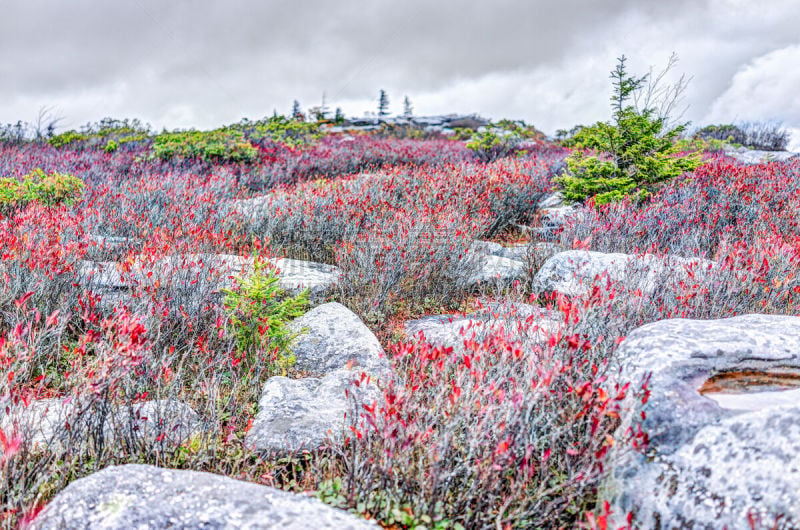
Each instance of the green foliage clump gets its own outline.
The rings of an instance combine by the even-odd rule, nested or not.
[[[268,119],[250,122],[244,120],[235,126],[244,131],[248,138],[255,141],[268,140],[285,145],[291,148],[303,147],[312,143],[321,137],[320,125],[316,122],[309,122],[282,116],[273,116]]]
[[[504,119],[494,124],[490,123],[486,128],[473,133],[466,144],[467,148],[473,151],[479,160],[488,162],[517,153],[524,142],[533,140],[538,141],[544,139],[544,134],[531,125],[527,125],[524,121],[515,121]]]
[[[785,150],[788,146],[790,138],[790,132],[774,122],[746,122],[738,125],[730,124],[708,125],[695,132],[693,138],[708,141],[720,141],[735,147],[744,146],[753,149],[772,151],[778,151]]]
[[[545,140],[545,134],[532,125],[527,124],[522,120],[516,120],[502,119],[492,126],[494,127],[514,134],[519,138],[530,140]]]
[[[68,174],[54,173],[46,174],[42,169],[35,169],[26,175],[20,180],[13,178],[0,178],[0,208],[6,210],[21,207],[35,201],[47,206],[54,206],[62,204],[72,204],[82,196],[84,185],[83,180]]]
[[[618,65],[611,73],[614,89],[612,98],[613,118],[612,122],[601,122],[581,128],[569,139],[569,144],[577,149],[567,159],[569,174],[558,179],[564,188],[565,198],[572,200],[583,200],[593,196],[597,205],[619,200],[630,195],[642,198],[647,196],[653,186],[695,169],[701,162],[699,153],[682,153],[676,142],[687,124],[668,127],[668,116],[658,114],[654,107],[638,109],[628,101],[645,88],[649,75],[638,78],[629,75],[625,68],[625,56],[618,59]]]
[[[478,159],[485,162],[489,162],[512,154],[516,150],[520,137],[514,133],[505,133],[486,128],[486,130],[475,132],[465,146],[472,151]]]
[[[79,149],[86,148],[102,149],[107,152],[115,152],[121,145],[149,140],[152,134],[148,125],[144,125],[138,120],[120,120],[109,118],[105,118],[95,123],[88,123],[81,127],[79,131],[71,130],[54,136],[48,140],[53,147],[60,148],[66,146]]]
[[[74,143],[88,140],[89,136],[85,134],[72,130],[51,137],[48,141],[53,147],[58,148]]]
[[[157,135],[152,146],[154,156],[162,160],[169,160],[177,157],[184,158],[198,158],[210,162],[252,162],[258,157],[258,151],[245,137],[243,132],[229,128],[223,128],[210,131],[199,131],[167,132]]]
[[[294,364],[295,359],[288,346],[297,335],[289,330],[287,326],[289,321],[303,314],[309,303],[309,296],[307,290],[295,296],[287,296],[282,288],[278,285],[279,279],[268,264],[255,257],[251,275],[238,279],[236,288],[223,290],[225,296],[223,304],[236,340],[237,349],[241,355],[252,356],[257,352],[272,351],[272,364],[268,371],[284,374]]]
[[[457,127],[454,129],[454,133],[451,139],[459,141],[470,141],[475,133],[472,129],[465,127]]]

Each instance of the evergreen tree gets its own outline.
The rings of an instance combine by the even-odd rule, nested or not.
[[[335,110],[334,122],[337,124],[341,124],[344,122],[345,118],[344,114],[341,108],[337,107]]]
[[[389,99],[387,94],[385,90],[381,89],[379,94],[378,115],[381,118],[389,115]]]
[[[406,118],[411,118],[413,114],[413,108],[411,102],[411,101],[407,95],[404,97],[403,106],[403,116]]]
[[[295,119],[299,120],[303,120],[304,116],[302,112],[300,104],[298,100],[294,100],[292,110],[292,117]]]
[[[681,124],[671,128],[667,126],[670,116],[658,112],[658,105],[651,105],[638,110],[631,102],[643,91],[651,94],[657,91],[649,76],[635,77],[628,74],[625,66],[626,58],[622,55],[611,74],[613,93],[611,100],[613,114],[611,122],[600,122],[580,129],[564,143],[577,149],[567,158],[569,173],[558,180],[564,187],[566,199],[583,200],[593,196],[597,205],[610,202],[632,194],[641,198],[647,196],[655,185],[695,169],[700,163],[699,152],[680,156],[676,141],[688,124]],[[666,92],[678,97],[679,92]]]

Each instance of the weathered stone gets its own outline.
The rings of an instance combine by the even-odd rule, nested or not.
[[[524,263],[524,261],[530,249],[530,243],[520,243],[505,247],[493,253],[495,255]]]
[[[345,425],[345,416],[350,408],[347,392],[353,393],[351,398],[370,403],[378,399],[379,393],[373,384],[364,382],[358,386],[350,384],[355,379],[360,379],[357,371],[339,370],[320,378],[292,379],[280,376],[269,378],[264,386],[257,414],[247,436],[247,445],[257,450],[281,453],[317,448],[329,441],[333,443],[340,441]]]
[[[375,336],[355,314],[339,303],[333,302],[318,306],[290,323],[289,329],[300,334],[291,345],[291,349],[296,357],[296,367],[315,375],[320,375],[342,368],[354,368],[378,373],[389,369],[389,364],[383,354],[383,349]]]
[[[32,529],[61,529],[68,530],[105,528],[190,529],[202,528],[211,529],[234,528],[267,529],[305,529],[309,528],[353,530],[378,528],[371,523],[348,513],[328,506],[316,499],[225,477],[203,472],[164,469],[146,465],[131,464],[122,466],[112,466],[70,484],[50,502],[31,525]]]
[[[707,270],[714,266],[714,262],[697,258],[685,258],[673,256],[659,257],[652,255],[637,256],[619,253],[607,253],[579,250],[571,250],[558,253],[548,258],[534,277],[533,284],[534,291],[549,292],[555,291],[570,296],[581,296],[589,293],[598,276],[613,283],[621,282],[630,289],[639,289],[643,293],[649,293],[658,286],[661,278],[671,275],[684,275],[689,268],[694,271]]]
[[[171,283],[177,286],[194,286],[200,277],[213,282],[214,289],[230,288],[234,283],[235,278],[251,274],[253,269],[253,258],[235,255],[215,254],[203,254],[165,258],[157,263],[155,268],[161,278],[166,278]],[[293,295],[308,288],[310,296],[316,299],[324,295],[338,280],[339,272],[336,267],[319,263],[283,258],[273,258],[268,260],[278,277],[280,287]]]
[[[549,333],[556,333],[561,324],[557,316],[543,309],[525,304],[491,303],[484,309],[465,315],[435,315],[405,322],[405,333],[411,338],[421,338],[436,346],[452,347],[458,350],[464,349],[464,340],[480,340],[501,330],[511,338],[525,342],[541,342],[546,340]]]
[[[641,527],[682,528],[747,528],[747,512],[752,509],[768,527],[779,513],[785,514],[780,523],[788,528],[800,523],[800,408],[764,404],[759,410],[751,412],[721,407],[711,394],[701,394],[700,389],[719,387],[718,377],[722,375],[761,374],[764,382],[776,377],[780,382],[800,377],[800,318],[785,316],[747,315],[723,320],[703,321],[677,319],[660,321],[638,328],[624,340],[618,351],[622,379],[637,385],[648,373],[650,397],[645,405],[630,397],[618,432],[619,437],[645,413],[644,429],[650,436],[649,455],[630,454],[617,464],[605,487],[604,496],[612,500],[614,512],[622,515],[633,510]]]
[[[725,154],[744,164],[759,164],[774,161],[786,161],[798,155],[798,153],[787,151],[770,151],[749,149],[745,147],[727,148]]]
[[[99,262],[83,261],[78,271],[78,280],[89,290],[103,299],[103,307],[109,308],[119,303],[129,304],[133,302],[131,291],[139,286],[146,286],[170,289],[176,292],[193,293],[200,297],[205,293],[218,293],[221,289],[232,288],[236,278],[250,274],[254,268],[252,258],[235,255],[216,254],[188,254],[163,258],[153,263],[146,263],[138,259],[123,269],[123,264],[111,261]],[[308,289],[311,300],[315,302],[322,300],[337,282],[340,274],[336,267],[319,263],[280,258],[269,260],[279,278],[279,286],[292,295]],[[202,305],[203,301],[198,298],[197,303]]]
[[[467,279],[466,284],[471,287],[484,286],[506,286],[524,278],[526,274],[526,269],[524,264],[520,261],[494,255],[486,255],[479,258],[479,265],[478,270]]]
[[[128,252],[138,252],[141,248],[141,242],[132,238],[117,236],[107,236],[92,234],[88,236],[89,242],[86,255],[87,259],[95,261],[121,260]]]
[[[558,237],[558,233],[567,225],[581,222],[586,217],[583,208],[579,205],[566,205],[562,204],[558,206],[540,208],[539,214],[539,221],[540,227],[536,232],[542,241],[555,241]]]
[[[504,246],[498,243],[489,241],[477,240],[471,244],[468,252],[472,255],[476,254],[479,256],[496,256],[517,261],[523,261],[530,247],[530,243],[521,243],[508,246]]]
[[[468,250],[469,253],[476,253],[482,255],[500,255],[504,248],[501,244],[492,241],[476,240],[471,243],[471,244]]]
[[[163,400],[152,400],[118,408],[115,414],[109,418],[107,428],[112,441],[122,437],[131,443],[143,442],[147,444],[162,443],[172,446],[179,445],[202,430],[199,415],[187,404],[177,400]]]
[[[113,408],[103,416],[91,408],[85,408],[71,400],[51,398],[31,401],[27,406],[17,406],[0,419],[0,429],[20,433],[26,443],[45,449],[60,450],[68,443],[80,443],[88,439],[91,434],[102,431],[105,442],[112,446],[125,442],[151,445],[162,442],[171,445],[178,445],[200,430],[199,416],[188,404],[175,400],[153,400]]]
[[[321,300],[339,280],[340,272],[337,267],[320,263],[283,258],[272,260],[280,279],[280,286],[288,292],[296,293],[308,288],[311,300]]]
[[[540,210],[545,210],[563,206],[565,202],[565,198],[562,192],[555,192],[548,195],[537,205]]]
[[[13,407],[9,406],[8,411],[3,410],[0,419],[0,428],[7,434],[14,432],[21,436],[24,441],[32,446],[47,447],[53,445],[60,447],[66,437],[66,425],[73,422],[75,409],[72,404],[62,399],[51,398],[31,401],[27,406],[18,405]]]

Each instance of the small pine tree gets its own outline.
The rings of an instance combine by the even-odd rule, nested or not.
[[[378,112],[378,116],[382,118],[389,115],[389,99],[387,94],[385,90],[381,89],[379,95]]]
[[[301,120],[300,121],[304,120],[304,116],[302,112],[300,104],[298,100],[294,100],[292,108],[292,117],[297,120]]]
[[[611,122],[600,122],[580,129],[567,142],[576,149],[567,159],[569,174],[560,178],[567,199],[580,201],[593,196],[596,204],[611,202],[632,194],[642,198],[648,195],[653,186],[695,169],[701,162],[699,152],[681,156],[676,141],[688,124],[668,128],[669,116],[659,114],[655,106],[639,109],[630,103],[643,90],[653,93],[655,88],[648,76],[636,77],[629,75],[625,67],[626,58],[622,55],[611,74],[613,93],[611,100],[613,113]]]
[[[334,121],[337,124],[341,124],[344,122],[345,118],[344,114],[341,108],[337,107],[335,110]]]
[[[407,95],[404,97],[403,106],[403,116],[406,118],[411,118],[413,114],[413,107],[411,101]]]

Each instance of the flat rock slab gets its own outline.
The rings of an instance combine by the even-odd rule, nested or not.
[[[770,528],[777,514],[785,513],[793,522],[781,518],[781,524],[789,528],[800,523],[800,407],[768,403],[755,412],[724,408],[708,394],[701,394],[700,389],[721,375],[766,374],[760,379],[769,380],[768,374],[800,374],[800,317],[767,315],[746,315],[733,318],[709,321],[677,319],[655,322],[635,330],[622,343],[617,353],[623,380],[637,384],[648,373],[650,397],[646,404],[630,399],[623,416],[619,436],[645,412],[646,418],[643,426],[651,440],[648,456],[630,454],[614,468],[603,494],[612,500],[617,515],[633,511],[642,527],[683,528],[747,528],[747,510],[752,509],[768,518],[761,520]]]
[[[146,465],[130,464],[122,466],[112,466],[70,484],[50,502],[31,525],[32,529],[101,529],[124,528],[153,529],[220,529],[231,528],[304,530],[309,528],[350,530],[379,528],[371,523],[348,513],[328,506],[316,499],[230,478],[202,472],[164,469]]]
[[[166,258],[158,262],[154,268],[160,276],[164,276],[174,282],[182,278],[188,281],[177,284],[190,287],[198,277],[203,279],[203,275],[215,282],[215,288],[230,288],[234,282],[234,278],[250,274],[253,269],[253,258],[235,255],[215,254],[201,254]],[[313,262],[283,258],[268,259],[279,279],[279,285],[290,294],[296,294],[307,288],[311,297],[316,299],[325,295],[328,290],[335,285],[339,277],[339,270],[334,266]]]
[[[305,449],[313,450],[327,443],[339,443],[346,425],[346,415],[351,408],[351,399],[358,399],[370,404],[379,398],[379,393],[374,384],[363,383],[357,387],[351,381],[360,379],[357,373],[347,370],[340,370],[319,378],[292,379],[280,376],[270,378],[265,383],[259,403],[258,412],[247,435],[246,445],[256,450],[278,453],[296,452]],[[347,392],[353,393],[352,398],[348,398]]]
[[[674,256],[659,257],[654,255],[632,255],[620,253],[605,253],[581,250],[568,250],[556,254],[547,259],[533,279],[534,290],[541,293],[557,292],[569,296],[583,296],[589,293],[597,280],[602,287],[608,282],[619,283],[631,289],[639,288],[643,294],[651,292],[659,285],[659,279],[667,275],[678,277],[686,275],[688,270],[696,271],[707,270],[715,266],[714,262],[698,258],[685,258]]]
[[[331,302],[317,306],[289,324],[289,330],[300,334],[292,343],[290,347],[296,358],[296,367],[313,375],[323,375],[334,370],[349,368],[377,372],[381,372],[389,369],[389,363],[378,340],[356,314],[337,302]]]
[[[114,408],[104,419],[93,416],[91,410],[82,412],[81,408],[71,401],[58,398],[33,400],[26,407],[15,407],[9,415],[3,414],[0,426],[5,432],[13,430],[22,434],[27,443],[42,448],[60,449],[70,442],[85,441],[90,433],[102,429],[106,443],[110,445],[117,445],[125,441],[136,444],[144,443],[148,445],[159,443],[177,446],[202,429],[198,414],[187,404],[176,400],[152,400]]]
[[[236,278],[251,274],[253,267],[252,258],[235,255],[216,254],[191,254],[182,256],[171,256],[148,264],[137,260],[125,267],[120,263],[112,261],[95,262],[86,260],[81,263],[78,270],[78,281],[92,292],[103,297],[106,306],[112,306],[118,302],[131,302],[131,289],[139,286],[157,286],[176,290],[191,291],[207,290],[213,292],[232,287]],[[311,300],[315,302],[321,301],[337,283],[340,275],[338,268],[325,264],[282,258],[269,259],[279,279],[279,286],[292,295],[308,289]]]
[[[725,154],[744,164],[757,164],[774,161],[778,161],[782,162],[800,156],[800,153],[788,151],[773,151],[755,150],[742,147],[741,148],[727,149]]]
[[[483,309],[466,315],[433,315],[405,322],[404,328],[409,339],[422,339],[433,345],[464,349],[464,340],[481,340],[501,330],[512,338],[523,341],[542,342],[547,340],[548,334],[557,332],[561,325],[558,316],[537,307],[524,304],[512,304],[492,303]]]

